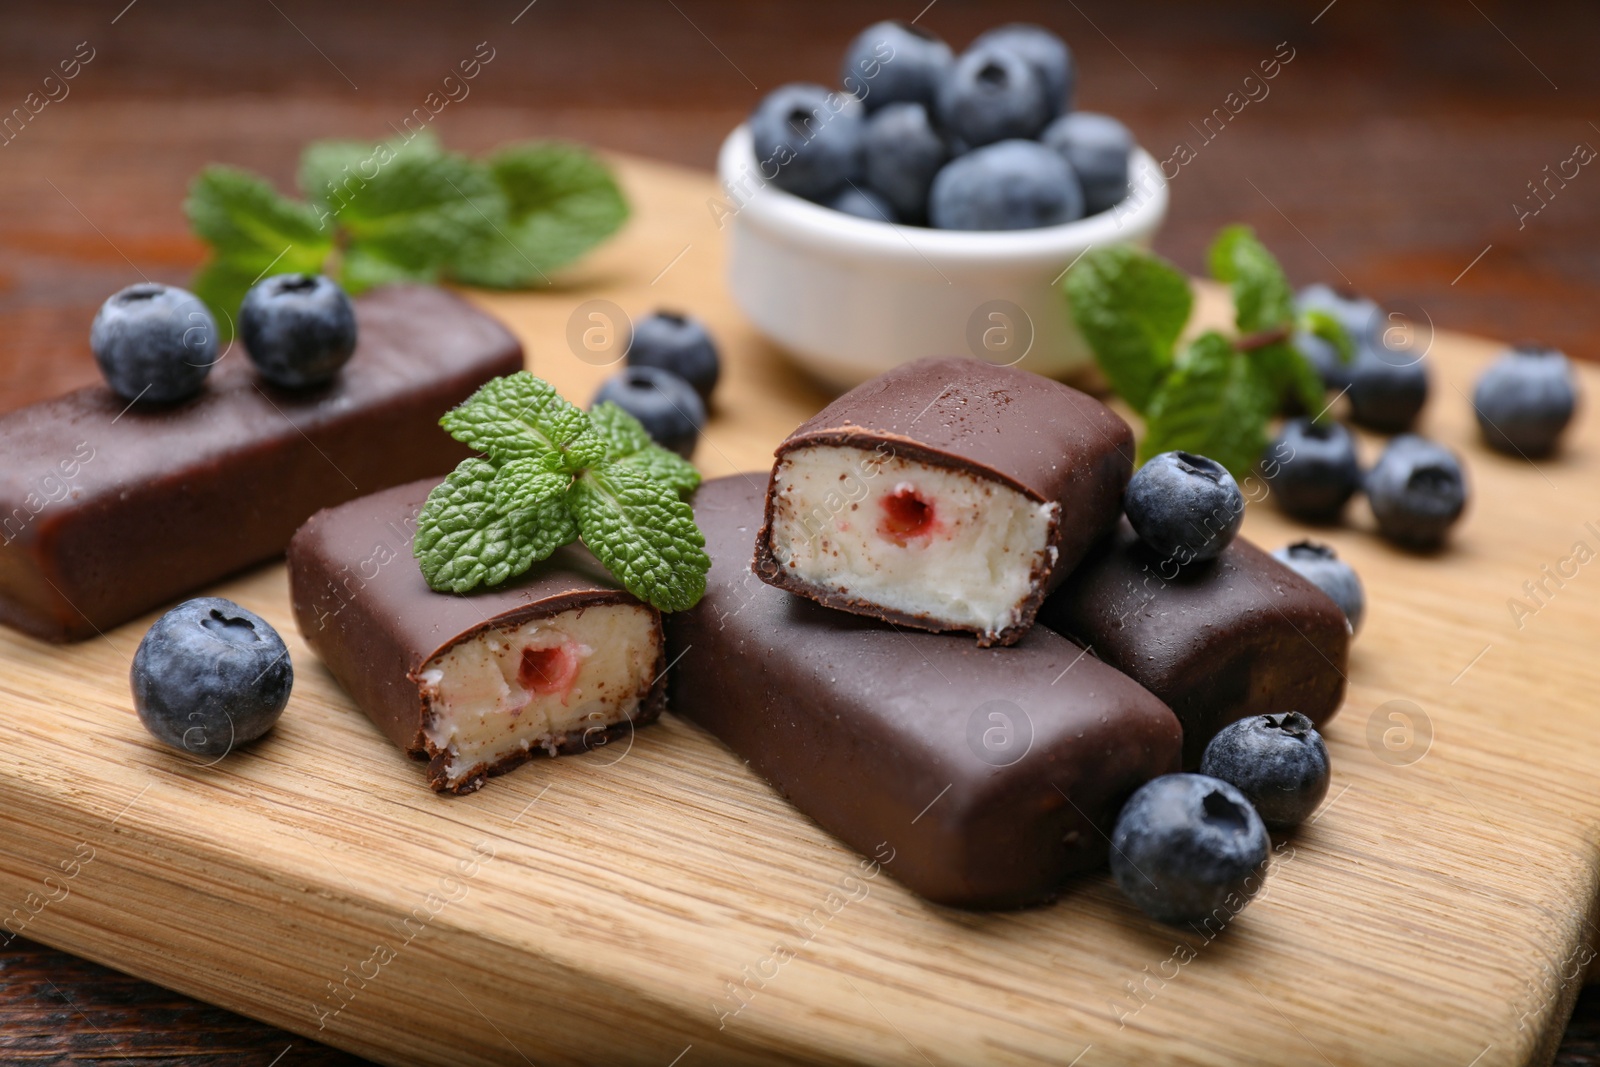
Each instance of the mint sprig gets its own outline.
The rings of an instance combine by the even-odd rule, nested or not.
[[[665,612],[692,607],[704,593],[710,562],[686,496],[698,486],[701,476],[686,460],[654,444],[638,420],[609,401],[586,413],[564,399],[547,382],[522,372],[489,382],[440,421],[454,438],[488,455],[466,460],[430,493],[420,515],[413,549],[427,583],[435,590],[462,593],[515,578],[565,544],[580,539],[629,592]]]
[[[1121,244],[1091,252],[1068,272],[1063,284],[1078,327],[1088,341],[1113,388],[1138,411],[1144,411],[1174,363],[1174,346],[1190,316],[1193,300],[1187,278],[1164,261]]]
[[[193,284],[227,331],[249,286],[268,272],[325,272],[354,294],[384,283],[451,281],[500,288],[517,288],[548,283],[549,273],[573,261],[617,230],[629,214],[627,203],[605,163],[580,146],[548,141],[508,145],[481,162],[447,150],[427,131],[380,144],[346,140],[314,142],[303,151],[297,178],[305,201],[284,197],[261,177],[233,167],[208,166],[195,178],[184,206],[194,231],[212,251]]]
[[[651,478],[676,490],[685,497],[699,485],[699,472],[686,460],[672,452],[654,445],[642,425],[622,408],[609,401],[603,401],[588,412],[593,430],[607,441],[606,460],[638,468]]]
[[[463,594],[479,587],[495,585],[520,574],[578,536],[578,530],[559,492],[539,498],[538,490],[531,490],[526,498],[504,507],[495,492],[499,473],[491,462],[469,458],[429,494],[418,526],[412,549],[431,588]]]
[[[480,234],[464,242],[448,263],[451,276],[462,283],[493,288],[517,288],[549,281],[545,274],[579,258],[601,238],[616,231],[628,217],[628,205],[604,163],[583,148],[566,144],[546,142],[511,146],[491,155],[483,165],[506,199],[506,222],[490,234]]]
[[[1265,445],[1264,426],[1277,404],[1277,395],[1227,337],[1209,330],[1189,345],[1146,411],[1146,431],[1139,448],[1140,462],[1163,452],[1178,450],[1204,455],[1217,460],[1237,475],[1257,462]]]
[[[1181,450],[1207,455],[1240,477],[1254,467],[1267,443],[1267,427],[1286,396],[1293,395],[1308,411],[1321,413],[1325,391],[1319,376],[1294,341],[1298,329],[1326,338],[1338,348],[1342,359],[1350,359],[1351,343],[1341,326],[1329,316],[1314,311],[1297,320],[1292,289],[1279,263],[1246,226],[1228,226],[1218,235],[1207,256],[1212,275],[1232,288],[1237,337],[1208,330],[1180,349],[1177,344],[1193,309],[1188,278],[1172,264],[1150,253],[1122,245],[1092,250],[1068,271],[1062,285],[1076,323],[1113,389],[1146,419],[1139,451],[1140,462],[1164,451]]]
[[[560,396],[552,386],[529,373],[519,373],[489,381],[466,402],[442,416],[441,424],[455,439],[489,455],[497,464],[518,460],[534,460],[538,470],[577,472],[605,455],[605,442],[592,430],[589,416]]]
[[[692,607],[703,596],[709,563],[703,537],[694,522],[692,510],[674,489],[654,480],[643,467],[614,462],[586,470],[576,478],[566,498],[585,545],[632,594],[666,612]]]

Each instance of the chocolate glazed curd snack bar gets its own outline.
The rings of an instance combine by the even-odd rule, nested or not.
[[[792,433],[777,451],[756,549],[755,568],[764,581],[835,608],[926,630],[971,632],[982,646],[1013,644],[1029,630],[1040,603],[1116,519],[1133,458],[1129,426],[1097,400],[1060,383],[1020,370],[954,357],[907,364],[849,391]]]
[[[876,856],[898,881],[931,901],[970,908],[1016,907],[1051,900],[1070,875],[1102,864],[1112,823],[1123,800],[1144,781],[1177,768],[1182,732],[1173,714],[1152,694],[1059,635],[1039,626],[1008,648],[981,648],[965,635],[909,632],[872,618],[838,612],[756,580],[748,563],[762,516],[762,475],[723,477],[700,486],[693,503],[712,561],[705,597],[691,610],[666,615],[672,708],[716,735],[803,812],[863,855]]]
[[[316,510],[400,483],[447,472],[470,451],[438,430],[437,419],[487,380],[522,369],[522,347],[498,322],[442,290],[407,286],[379,290],[355,300],[360,339],[353,355],[333,384],[299,393],[262,383],[241,349],[223,357],[196,398],[170,407],[132,406],[99,384],[0,417],[0,622],[56,641],[83,639],[234,572],[282,553],[297,527]]]
[[[1351,630],[1341,610],[1321,589],[1242,538],[1235,538],[1215,560],[1180,565],[1145,546],[1125,520],[1046,601],[1039,614],[1039,623],[1082,641],[1096,656],[1133,678],[1166,702],[1183,722],[1186,766],[1196,766],[1207,743],[1223,726],[1252,714],[1298,711],[1320,726],[1338,711],[1344,692]]]
[[[437,479],[426,479],[317,513],[297,532],[289,548],[290,595],[300,632],[362,711],[402,750],[427,762],[427,778],[434,791],[462,794],[481,788],[487,776],[500,774],[538,755],[584,751],[656,719],[662,710],[665,687],[661,614],[628,593],[579,545],[568,545],[520,577],[488,590],[462,596],[430,590],[412,555],[411,540],[422,505]]]

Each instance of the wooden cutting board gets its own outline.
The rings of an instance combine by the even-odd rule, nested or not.
[[[1474,500],[1451,550],[1434,558],[1407,556],[1377,539],[1362,507],[1344,528],[1322,532],[1365,577],[1371,607],[1351,659],[1348,702],[1327,731],[1336,774],[1326,807],[1279,851],[1265,894],[1216,940],[1145,921],[1101,875],[1082,879],[1056,905],[1014,914],[966,914],[926,905],[882,875],[863,880],[856,857],[799,815],[713,739],[671,717],[599,753],[528,765],[469,798],[441,798],[350,704],[294,631],[282,565],[268,566],[215,589],[271,620],[288,641],[298,674],[292,703],[269,738],[210,766],[163,748],[143,731],[132,711],[125,674],[149,618],[66,649],[0,632],[0,920],[16,932],[386,1063],[703,1065],[716,1063],[1029,1064],[1521,1064],[1549,1059],[1591,953],[1600,825],[1600,564],[1600,428],[1589,418],[1561,457],[1535,466],[1479,446],[1465,397],[1493,344],[1441,334],[1433,350],[1434,396],[1424,427],[1466,457]],[[601,297],[635,313],[680,306],[710,320],[727,352],[726,380],[699,460],[708,476],[767,466],[772,446],[827,399],[746,325],[727,300],[709,175],[620,160],[637,213],[628,230],[553,291],[475,297],[523,337],[533,369],[582,402],[609,371],[576,358],[565,339],[574,308]],[[1245,533],[1270,549],[1304,533],[1267,506],[1251,506]],[[1600,394],[1600,374],[1584,371],[1589,396]],[[1544,581],[1541,607],[1523,584]]]

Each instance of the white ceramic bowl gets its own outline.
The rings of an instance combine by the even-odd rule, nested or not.
[[[937,230],[864,220],[815,204],[762,181],[746,125],[731,132],[719,151],[718,171],[726,196],[711,209],[729,235],[729,285],[736,303],[757,328],[822,381],[839,388],[850,387],[902,363],[931,355],[971,355],[1061,378],[1086,368],[1092,357],[1073,324],[1057,281],[1066,268],[1091,247],[1124,242],[1147,248],[1167,212],[1169,193],[1157,163],[1142,149],[1134,150],[1131,196],[1114,210],[1063,225],[1029,230],[982,232]]]

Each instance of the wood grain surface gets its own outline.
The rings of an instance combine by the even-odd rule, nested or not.
[[[1351,661],[1349,700],[1327,733],[1337,772],[1326,808],[1281,850],[1266,893],[1215,941],[1143,920],[1101,876],[1083,879],[1055,906],[1010,914],[967,914],[927,906],[884,877],[852,881],[857,859],[795,812],[714,740],[670,716],[614,749],[525,767],[467,798],[440,798],[352,707],[293,631],[281,565],[265,567],[218,588],[282,630],[298,667],[295,698],[271,736],[210,766],[164,749],[140,729],[126,694],[127,661],[149,618],[69,649],[1,635],[0,806],[11,818],[0,860],[0,899],[25,908],[20,933],[384,1063],[1069,1063],[1529,1063],[1549,1059],[1580,983],[1564,977],[1587,949],[1597,872],[1593,843],[1600,802],[1592,694],[1600,678],[1592,653],[1600,616],[1582,568],[1517,630],[1506,602],[1590,534],[1600,434],[1588,420],[1562,458],[1536,466],[1479,447],[1463,395],[1492,344],[1441,334],[1430,357],[1436,390],[1424,427],[1466,456],[1476,497],[1452,550],[1434,558],[1402,554],[1373,537],[1366,515],[1324,535],[1365,576],[1372,605]],[[636,313],[667,304],[705,316],[730,353],[726,384],[698,460],[709,475],[762,466],[777,440],[824,399],[738,318],[719,283],[723,249],[704,201],[713,187],[703,174],[626,161],[636,221],[556,291],[478,298],[524,338],[533,368],[582,401],[606,373],[568,349],[565,326],[581,303],[600,297]],[[1269,548],[1305,532],[1256,504],[1245,533]],[[728,989],[758,974],[744,1003]]]

